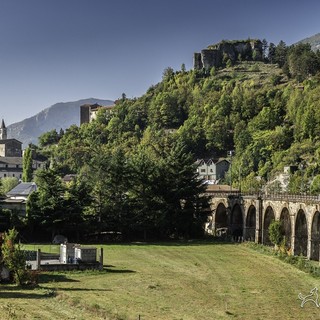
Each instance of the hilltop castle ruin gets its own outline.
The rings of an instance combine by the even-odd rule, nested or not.
[[[194,53],[194,69],[197,70],[203,70],[201,69],[209,70],[213,67],[222,67],[228,59],[233,63],[240,60],[250,60],[263,61],[263,54],[262,43],[260,40],[256,40],[248,39],[249,40],[229,41],[222,41],[219,43],[214,45],[208,46],[208,48],[202,50],[201,53]]]

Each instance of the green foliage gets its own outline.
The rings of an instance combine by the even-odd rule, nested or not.
[[[277,74],[275,74],[271,76],[270,80],[271,84],[275,86],[279,84],[280,84],[282,78],[281,75]]]
[[[260,70],[259,65],[257,64],[253,64],[251,68],[250,69],[251,72],[259,72]]]
[[[32,149],[29,147],[25,149],[23,156],[23,171],[22,178],[23,182],[28,182],[32,181],[33,175],[33,170],[32,166],[33,164]]]
[[[17,241],[18,232],[14,229],[10,229],[8,232],[4,233],[3,239],[3,243],[1,247],[2,259],[5,266],[14,274],[14,278],[18,285],[22,285],[24,280],[24,276],[26,275],[26,260],[23,252],[20,248],[20,246]]]
[[[285,66],[286,60],[288,49],[284,41],[281,40],[277,46],[276,45],[274,55],[274,59],[273,63],[276,63],[281,67]]]
[[[283,243],[285,239],[284,238],[280,244],[280,250],[271,250],[270,248],[263,245],[254,243],[249,243],[251,242],[244,243],[244,245],[249,247],[256,251],[257,251],[263,254],[269,255],[273,255],[280,259],[281,260],[292,265],[298,269],[309,274],[313,277],[318,278],[320,277],[320,269],[319,265],[317,265],[312,261],[306,259],[305,257],[301,256],[295,256],[281,249],[285,246]]]
[[[274,63],[276,62],[275,59],[275,49],[276,47],[274,43],[270,43],[269,45],[267,58],[269,59],[267,59],[270,63]]]
[[[311,50],[311,46],[308,44],[297,44],[299,45],[292,46],[289,51],[287,59],[288,69],[291,76],[295,78],[299,81],[305,80],[308,76],[313,75],[320,69],[320,61],[315,52]]]
[[[17,178],[13,177],[4,177],[6,178],[1,178],[1,193],[4,194],[8,193],[11,190],[16,186],[20,183],[19,182]]]
[[[268,231],[269,231],[269,237],[272,243],[276,246],[280,246],[283,240],[282,228],[281,223],[279,220],[275,220],[270,223]]]
[[[254,50],[252,54],[252,59],[255,61],[260,61],[261,60],[261,56],[259,52],[256,50]]]
[[[42,147],[48,146],[54,144],[55,144],[59,141],[60,137],[56,130],[57,129],[54,129],[41,135],[38,140],[39,140],[39,146]]]
[[[263,185],[263,180],[259,177],[255,176],[255,175],[252,171],[249,175],[245,175],[243,179],[242,177],[241,184],[241,191],[243,192],[256,193],[260,192]]]
[[[287,46],[282,40],[277,46],[271,43],[267,52],[268,43],[264,40],[264,57],[259,57],[254,53],[245,53],[241,60],[251,59],[260,61],[239,61],[231,68],[213,68],[209,70],[196,70],[186,71],[184,65],[177,73],[171,67],[164,69],[162,81],[148,89],[144,95],[138,98],[130,99],[125,96],[119,99],[111,112],[100,111],[96,120],[80,127],[72,126],[62,135],[52,131],[40,138],[41,151],[50,159],[51,168],[59,179],[66,173],[77,174],[77,182],[69,189],[65,186],[61,189],[51,176],[47,179],[56,188],[54,197],[44,182],[40,187],[48,190],[38,192],[31,196],[29,218],[38,221],[35,225],[41,225],[55,232],[76,221],[79,226],[103,230],[120,230],[128,235],[137,232],[146,235],[155,234],[181,236],[187,235],[197,219],[197,211],[194,198],[185,196],[190,191],[195,197],[200,192],[194,181],[191,164],[198,158],[225,157],[227,150],[236,150],[232,168],[232,182],[240,184],[244,191],[262,190],[264,183],[283,171],[283,165],[297,165],[303,161],[306,166],[303,174],[292,174],[289,185],[289,192],[309,192],[312,182],[312,192],[316,194],[318,189],[316,176],[320,173],[318,161],[320,153],[320,116],[318,111],[320,98],[320,76],[311,76],[317,72],[319,55],[311,53],[307,46]],[[177,183],[174,179],[186,180],[193,188],[187,192],[186,185],[178,185],[186,194],[177,196]],[[230,67],[230,57],[226,53],[222,60]],[[78,200],[86,191],[89,197],[83,203]],[[300,77],[304,82],[297,87],[296,80]],[[280,191],[279,186],[276,182],[271,189]],[[44,202],[46,196],[50,204]],[[182,154],[188,155],[186,160]]]
[[[51,169],[45,170],[38,170],[35,179],[38,189],[29,196],[27,203],[27,211],[28,223],[30,228],[36,228],[37,226],[41,226],[50,231],[53,239],[54,234],[59,233],[63,227],[66,219],[64,204],[64,197],[65,187],[62,183],[61,178],[57,175],[55,171]]]
[[[212,77],[216,75],[216,68],[214,67],[213,66],[210,70],[210,74]]]
[[[186,71],[186,67],[184,63],[181,65],[181,72],[185,73]]]
[[[319,195],[320,193],[320,175],[316,175],[312,181],[310,189],[312,194],[315,195]]]
[[[164,69],[163,74],[163,80],[166,81],[171,80],[169,79],[173,78],[174,74],[174,71],[172,67],[168,67]]]
[[[232,59],[227,59],[226,63],[226,67],[229,68],[231,68],[233,65],[232,61],[230,60]]]

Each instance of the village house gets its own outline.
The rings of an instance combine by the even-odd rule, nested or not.
[[[22,179],[23,167],[23,158],[22,143],[15,139],[8,139],[7,134],[7,129],[4,120],[2,119],[0,130],[0,179],[3,178],[10,177],[17,178],[18,180]],[[39,168],[43,168],[46,164],[44,162],[36,159],[33,159],[32,167],[34,171]]]
[[[206,180],[211,183],[215,184],[219,182],[219,180],[223,179],[225,175],[225,173],[229,170],[230,162],[223,158],[215,161],[214,159],[198,159],[196,162],[197,168],[197,172],[200,179]]]

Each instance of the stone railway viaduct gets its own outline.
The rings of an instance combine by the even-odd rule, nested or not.
[[[320,198],[313,196],[275,194],[271,195],[264,194],[248,195],[230,191],[229,193],[223,193],[215,192],[209,193],[210,199],[211,216],[209,218],[210,222],[207,225],[207,232],[215,233],[220,230],[224,230],[230,235],[239,240],[249,240],[268,245],[271,245],[268,232],[268,227],[273,220],[280,220],[286,241],[288,247],[294,255],[302,255],[313,260],[319,260],[320,230]]]

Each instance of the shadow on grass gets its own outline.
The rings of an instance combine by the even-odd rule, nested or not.
[[[61,274],[55,274],[43,273],[45,274],[40,274],[39,277],[38,283],[42,283],[55,282],[78,282],[80,281],[69,278],[65,275]]]
[[[18,299],[44,299],[49,297],[44,294],[38,293],[32,293],[9,291],[1,291],[0,294],[0,299],[11,299],[9,298]]]
[[[102,272],[109,273],[117,273],[121,274],[130,273],[135,273],[137,272],[133,270],[123,269],[113,269],[109,267],[113,267],[114,266],[104,265],[103,268]]]
[[[145,241],[147,242],[140,241],[124,243],[114,243],[111,245],[117,245],[122,246],[120,245],[129,246],[181,246],[202,246],[209,245],[207,246],[218,245],[223,245],[238,244],[238,242],[231,241],[226,239],[218,238],[212,238],[214,239],[202,240],[179,240],[165,241],[155,242],[149,241],[151,242]]]
[[[103,289],[87,288],[68,288],[60,287],[59,286],[58,291],[82,291],[87,292],[85,291],[100,292],[110,292],[114,290],[110,289]]]
[[[9,298],[16,299],[45,299],[53,296],[54,292],[51,290],[37,291],[42,288],[40,287],[29,287],[11,286],[1,285],[0,288],[0,299],[11,299]]]

